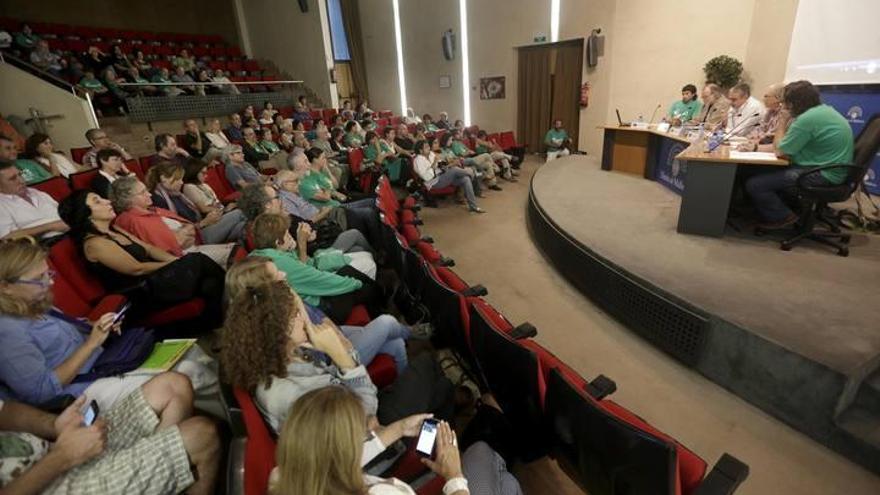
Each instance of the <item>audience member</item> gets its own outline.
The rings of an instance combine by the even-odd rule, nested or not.
[[[14,45],[25,52],[28,52],[36,47],[41,38],[35,34],[33,32],[31,28],[28,24],[24,24],[19,32],[15,33],[13,40]]]
[[[333,384],[304,393],[292,405],[279,435],[276,467],[270,478],[270,493],[354,493],[372,495],[415,495],[415,491],[403,481],[393,478],[385,479],[363,473],[362,467],[392,443],[403,437],[418,437],[422,424],[430,415],[414,415],[372,432],[368,430],[370,412],[362,397],[352,392],[350,388]],[[446,482],[442,490],[445,495],[468,495],[472,491],[481,495],[521,495],[522,491],[516,478],[509,472],[503,459],[485,442],[477,441],[460,454],[456,434],[448,422],[439,421],[433,447],[434,455],[421,461]],[[313,449],[309,445],[323,445],[322,449]]]
[[[315,258],[307,255],[307,245],[314,231],[303,221],[296,227],[296,240],[290,233],[290,218],[286,215],[274,213],[263,213],[255,219],[253,227],[254,245],[256,249],[250,254],[270,258],[279,270],[285,273],[288,282],[306,302],[319,308],[335,322],[342,324],[355,305],[366,304],[371,315],[382,314],[378,309],[378,290],[374,282],[376,267],[369,252],[349,252],[343,254],[339,251],[316,252]]]
[[[224,170],[227,179],[230,184],[238,190],[242,189],[249,184],[263,184],[265,179],[254,167],[245,160],[244,153],[241,146],[234,144],[224,149],[221,156],[225,166]]]
[[[173,82],[170,76],[169,68],[163,67],[154,73],[151,82],[161,84],[163,86],[159,86],[166,96],[175,96],[186,93],[181,87],[168,84]]]
[[[570,139],[567,133],[564,129],[561,120],[555,119],[552,128],[546,134],[544,140],[547,150],[547,154],[546,161],[548,162],[553,160],[560,156],[567,156],[571,153],[568,147],[570,143]]]
[[[431,133],[437,132],[439,129],[434,123],[431,115],[426,113],[422,117],[422,123],[425,127],[425,131]]]
[[[60,76],[61,74],[62,67],[60,63],[61,57],[50,50],[48,42],[44,40],[40,40],[37,44],[35,49],[29,55],[30,62],[35,66],[56,76]]]
[[[221,94],[220,90],[215,84],[211,84],[214,82],[209,73],[208,69],[201,68],[197,71],[196,82],[203,83],[196,87],[196,94],[204,96],[205,95],[212,95]]]
[[[129,59],[129,66],[137,68],[141,72],[146,74],[152,71],[153,67],[151,63],[145,58],[145,53],[139,49],[134,51],[134,57]],[[168,73],[166,69],[165,75],[166,79],[168,77]]]
[[[451,130],[453,127],[449,119],[447,112],[444,111],[439,113],[439,120],[434,124],[438,129],[442,129]]]
[[[209,163],[220,156],[220,149],[212,147],[211,142],[206,134],[200,130],[198,124],[195,119],[187,119],[183,126],[185,131],[183,149],[191,156],[205,161]]]
[[[372,131],[368,131],[365,137],[363,152],[363,158],[362,167],[365,168],[375,167],[375,171],[382,172],[384,171],[392,182],[397,182],[401,179],[402,161],[392,149],[386,144],[382,143],[378,135]]]
[[[106,54],[98,47],[94,45],[90,45],[87,49],[86,55],[82,62],[87,71],[91,71],[94,74],[103,74],[105,70],[111,65],[110,57]]]
[[[347,164],[347,153],[334,149],[331,139],[331,131],[325,127],[316,131],[316,138],[311,142],[311,146],[322,150],[327,159],[327,163],[330,170],[334,177],[339,190],[343,191],[347,190],[351,174],[350,169]]]
[[[275,164],[272,160],[272,155],[261,145],[255,129],[246,126],[243,130],[243,135],[244,139],[242,145],[245,160],[261,170],[267,168],[275,168]]]
[[[155,136],[154,141],[154,147],[156,154],[150,157],[151,167],[159,163],[168,161],[183,166],[191,156],[184,148],[179,147],[175,136],[167,133],[160,133]]]
[[[177,83],[193,83],[195,82],[192,76],[181,66],[176,66],[174,74],[171,75],[171,81]],[[195,84],[188,84],[184,85],[175,86],[185,94],[190,95],[199,94]]]
[[[694,84],[688,84],[681,88],[681,99],[676,101],[671,105],[667,113],[667,119],[672,125],[677,126],[694,119],[700,111],[702,106],[700,102],[697,98],[697,90]]]
[[[120,145],[111,141],[104,130],[96,128],[88,130],[85,134],[86,140],[91,144],[92,148],[85,153],[82,159],[82,165],[86,168],[98,168],[99,164],[97,160],[97,154],[100,150],[109,148],[118,151],[122,156],[124,160],[129,160],[133,157]]]
[[[207,256],[197,253],[177,257],[160,248],[140,241],[132,235],[119,228],[110,226],[116,216],[110,202],[93,193],[85,191],[75,191],[60,204],[59,215],[71,228],[71,232],[81,249],[90,268],[109,291],[125,291],[136,304],[129,312],[129,317],[162,309],[199,297],[206,303],[201,322],[206,328],[214,328],[221,313],[224,270]]]
[[[161,89],[148,83],[151,82],[141,75],[140,70],[136,67],[131,67],[125,72],[127,81],[130,83],[138,84],[138,86],[129,86],[125,88],[132,94],[148,96],[154,96],[159,94]]]
[[[361,129],[357,121],[353,120],[348,122],[345,126],[346,136],[345,134],[344,143],[347,148],[360,148],[365,140]]]
[[[223,149],[232,144],[228,137],[224,133],[221,128],[220,120],[215,118],[210,121],[207,129],[204,133],[210,144],[210,150],[214,150],[215,156],[212,160],[205,160],[209,162],[221,158]]]
[[[441,188],[453,185],[460,188],[464,193],[469,211],[476,213],[485,213],[485,211],[477,205],[472,182],[473,178],[473,169],[466,169],[453,165],[441,166],[440,160],[441,156],[432,150],[432,145],[436,145],[436,141],[420,141],[416,143],[415,148],[418,153],[414,160],[414,170],[429,191],[434,188]]]
[[[25,159],[19,159],[15,142],[10,138],[0,134],[0,163],[7,162],[16,166],[20,172],[22,178],[26,184],[30,185],[53,177],[53,173],[48,170],[42,165],[33,160]]]
[[[479,157],[470,156],[474,153],[457,139],[454,132],[448,132],[440,138],[439,143],[440,147],[446,152],[447,156],[455,157],[464,166],[472,167],[475,171],[477,177],[481,177],[486,183],[487,187],[497,191],[502,191],[501,187],[497,185],[497,181],[494,170],[495,164],[487,154]]]
[[[516,157],[504,152],[500,145],[489,140],[486,130],[479,130],[474,138],[475,146],[475,153],[480,154],[489,154],[493,160],[500,164],[502,172],[502,177],[506,180],[513,182],[517,181],[514,176],[519,175],[519,171],[512,166],[519,161]]]
[[[53,308],[53,272],[47,264],[47,252],[30,238],[21,238],[13,241],[0,241],[0,325],[0,379],[14,399],[36,406],[45,405],[66,395],[73,397],[83,395],[97,402],[101,410],[109,410],[115,403],[146,383],[151,376],[143,373],[130,373],[142,363],[127,362],[134,358],[131,347],[137,345],[137,339],[146,339],[146,345],[152,346],[152,340],[139,328],[123,328],[113,313],[105,313],[94,322],[79,320]],[[188,355],[184,367],[199,382],[199,389],[217,384],[211,371]],[[192,356],[205,357],[198,348],[193,348]],[[189,380],[182,378],[188,389]]]
[[[782,83],[773,83],[767,89],[763,97],[763,101],[766,111],[763,118],[758,126],[749,136],[749,141],[740,145],[738,148],[742,151],[775,151],[774,139],[777,129],[781,126],[787,126],[791,116],[783,108],[782,104],[785,85]]]
[[[105,199],[109,198],[111,186],[117,179],[128,175],[121,154],[116,150],[111,148],[107,148],[99,151],[97,155],[97,160],[99,164],[99,170],[90,183],[90,190]]]
[[[188,50],[184,48],[180,52],[178,56],[174,57],[172,63],[175,69],[181,69],[185,72],[193,73],[196,68],[196,62],[193,56],[189,54]]]
[[[185,377],[174,373],[163,373],[156,376],[108,410],[102,410],[100,418],[90,426],[84,425],[82,411],[87,402],[82,396],[57,416],[23,404],[0,400],[0,429],[26,447],[27,453],[16,458],[12,452],[5,452],[0,486],[8,493],[180,493],[184,491],[194,495],[213,494],[222,452],[217,429],[209,419],[193,415],[192,390]]]
[[[244,139],[242,128],[242,117],[236,113],[230,115],[229,121],[230,123],[224,131],[229,140],[235,143],[241,143]]]
[[[728,93],[730,104],[726,124],[726,132],[732,136],[747,136],[751,134],[755,128],[759,126],[762,120],[765,111],[764,107],[758,100],[750,95],[750,85],[741,82],[732,87]]]
[[[39,190],[27,187],[19,169],[10,162],[0,160],[0,238],[13,238],[29,236],[41,239],[51,238],[67,231],[68,227],[60,218],[57,211],[58,203],[49,195]]]
[[[205,182],[209,165],[203,161],[190,159],[185,167],[184,182],[182,189],[183,194],[194,204],[203,215],[207,215],[213,211],[218,210],[222,212],[232,211],[236,207],[234,202],[228,206],[224,207],[213,188]]]
[[[54,176],[60,175],[66,178],[71,174],[80,171],[80,167],[71,161],[63,154],[54,150],[54,146],[51,139],[48,135],[37,132],[28,137],[25,143],[25,158],[35,161],[47,170]]]
[[[852,130],[847,120],[831,106],[822,103],[818,89],[808,81],[797,81],[788,84],[784,89],[782,105],[792,118],[788,125],[778,127],[775,139],[777,156],[790,160],[791,166],[785,169],[753,176],[746,183],[746,189],[764,221],[761,227],[767,229],[782,229],[798,222],[798,217],[780,197],[779,192],[794,187],[802,176],[824,165],[851,164],[853,157],[854,147]],[[823,186],[841,184],[846,180],[848,172],[844,166],[808,174],[802,179],[806,185]]]
[[[232,81],[224,74],[223,70],[218,68],[214,72],[212,80],[217,83],[216,87],[220,93],[225,94],[232,94],[236,95],[240,94],[240,91],[235,84],[232,84]]]
[[[713,127],[723,124],[727,117],[730,104],[729,100],[723,95],[722,90],[717,84],[709,83],[704,86],[701,93],[702,107],[696,116],[691,122],[691,124],[704,124]]]

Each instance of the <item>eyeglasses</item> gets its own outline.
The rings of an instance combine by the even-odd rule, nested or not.
[[[51,285],[56,275],[55,271],[50,269],[43,273],[43,275],[38,279],[18,279],[13,281],[12,283],[17,284],[33,285],[45,288]]]

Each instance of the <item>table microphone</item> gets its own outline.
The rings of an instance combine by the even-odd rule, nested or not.
[[[654,120],[656,116],[657,111],[661,108],[662,105],[658,103],[658,104],[654,110],[654,111],[649,122],[649,125],[653,124]]]
[[[741,128],[743,128],[743,124],[747,123],[751,118],[760,116],[760,112],[755,112],[755,113],[732,128],[728,133],[724,134],[715,146],[709,148],[708,151],[711,152],[718,148],[721,144],[732,136],[735,132]],[[760,125],[760,122],[752,122],[751,127],[755,126]],[[748,126],[744,126],[747,128]]]

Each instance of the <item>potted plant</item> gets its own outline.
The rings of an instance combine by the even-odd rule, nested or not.
[[[725,89],[729,88],[736,84],[740,79],[743,71],[743,66],[741,62],[734,58],[726,55],[720,55],[711,59],[704,65],[703,69],[707,83],[715,83]]]

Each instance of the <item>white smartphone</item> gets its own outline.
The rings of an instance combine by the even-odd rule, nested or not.
[[[99,408],[96,402],[93,399],[83,413],[83,424],[86,426],[91,426],[95,421],[99,413]]]
[[[425,457],[432,457],[434,452],[434,448],[438,431],[438,426],[439,424],[437,420],[428,418],[423,422],[416,446],[416,451],[421,455]]]

